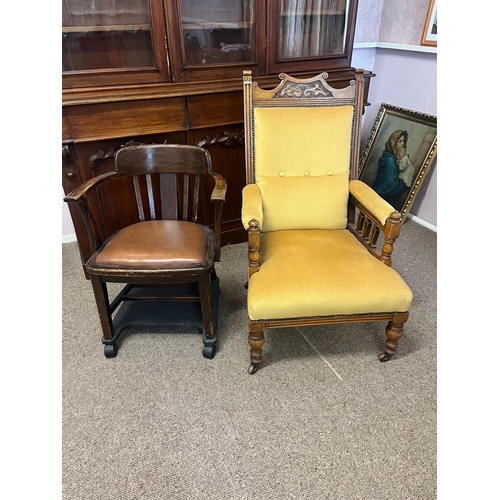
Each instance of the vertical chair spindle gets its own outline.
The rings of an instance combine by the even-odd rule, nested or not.
[[[141,222],[145,220],[144,210],[140,189],[139,179],[137,175],[133,175],[133,181],[136,200],[137,207],[138,211],[139,219]]]
[[[156,215],[154,203],[154,196],[151,178],[151,174],[146,174],[146,178],[148,197],[150,212],[151,220],[156,220]]]
[[[190,179],[189,174],[184,174],[183,190],[182,209],[182,219],[185,221],[189,220],[188,219],[189,197],[189,183]]]

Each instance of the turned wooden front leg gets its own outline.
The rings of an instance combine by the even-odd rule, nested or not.
[[[395,315],[393,319],[388,324],[386,328],[386,334],[387,338],[385,344],[386,348],[384,353],[382,353],[378,356],[379,361],[384,362],[389,360],[395,353],[397,349],[399,341],[403,336],[403,329],[404,323],[408,320],[409,314],[405,313],[406,314]]]
[[[249,374],[254,374],[257,369],[262,357],[262,348],[265,342],[264,335],[264,323],[251,323],[250,321],[248,328],[249,332],[248,337],[248,343],[251,349],[250,352],[251,364],[248,370]]]

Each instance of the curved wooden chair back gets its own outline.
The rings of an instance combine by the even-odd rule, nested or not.
[[[198,222],[201,176],[210,176],[212,171],[210,154],[205,150],[194,146],[176,145],[149,145],[129,147],[118,151],[115,157],[115,172],[122,174],[132,174],[134,189],[139,220],[174,219]],[[154,175],[159,177],[159,183],[152,182]]]

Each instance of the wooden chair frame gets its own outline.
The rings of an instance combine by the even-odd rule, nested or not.
[[[224,178],[212,171],[210,154],[205,149],[196,146],[174,145],[142,145],[123,148],[115,155],[115,171],[105,173],[88,180],[65,197],[64,201],[76,204],[86,227],[91,247],[91,257],[83,264],[92,284],[103,334],[104,353],[106,357],[114,357],[117,353],[117,339],[121,332],[116,330],[112,314],[122,302],[201,302],[203,328],[204,356],[211,359],[215,354],[216,340],[212,306],[214,283],[218,294],[218,281],[213,262],[220,261],[222,212],[227,186]],[[132,269],[129,265],[122,267],[99,266],[95,258],[113,235],[104,242],[89,203],[89,198],[103,186],[125,178],[132,178],[137,208],[137,217],[139,222],[159,220],[179,220],[197,223],[198,219],[201,177],[211,177],[215,184],[210,198],[215,207],[213,231],[209,230],[208,245],[211,250],[207,255],[205,261],[194,267],[161,267]],[[127,284],[110,304],[107,285],[108,281]],[[197,282],[198,290],[189,289],[189,293],[178,294],[177,286]],[[160,201],[155,201],[155,194],[160,194]],[[165,293],[166,289],[172,289],[173,293]]]

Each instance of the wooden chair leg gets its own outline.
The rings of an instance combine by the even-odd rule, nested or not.
[[[397,349],[399,341],[403,336],[403,327],[404,323],[408,320],[408,313],[404,313],[406,314],[395,315],[393,319],[389,322],[386,328],[386,334],[387,338],[385,344],[386,348],[384,353],[381,353],[378,357],[379,361],[384,362],[389,360],[395,353]]]
[[[216,345],[216,340],[214,323],[213,318],[212,295],[211,280],[211,274],[207,273],[198,279],[203,323],[203,341],[204,345],[203,352],[203,356],[209,359],[213,359],[216,353],[217,346]]]
[[[106,283],[98,276],[94,275],[90,275],[92,285],[96,302],[104,340],[112,340],[114,333],[107,287]]]
[[[265,342],[264,335],[264,323],[254,323],[250,322],[248,328],[249,332],[248,337],[248,342],[250,346],[251,350],[250,352],[251,364],[247,372],[252,375],[256,372],[261,361],[262,353],[262,348]]]
[[[205,334],[206,340],[211,340],[215,338],[215,334],[213,322],[212,311],[211,277],[211,275],[207,273],[199,279],[199,285],[200,297],[202,313],[203,323]]]

